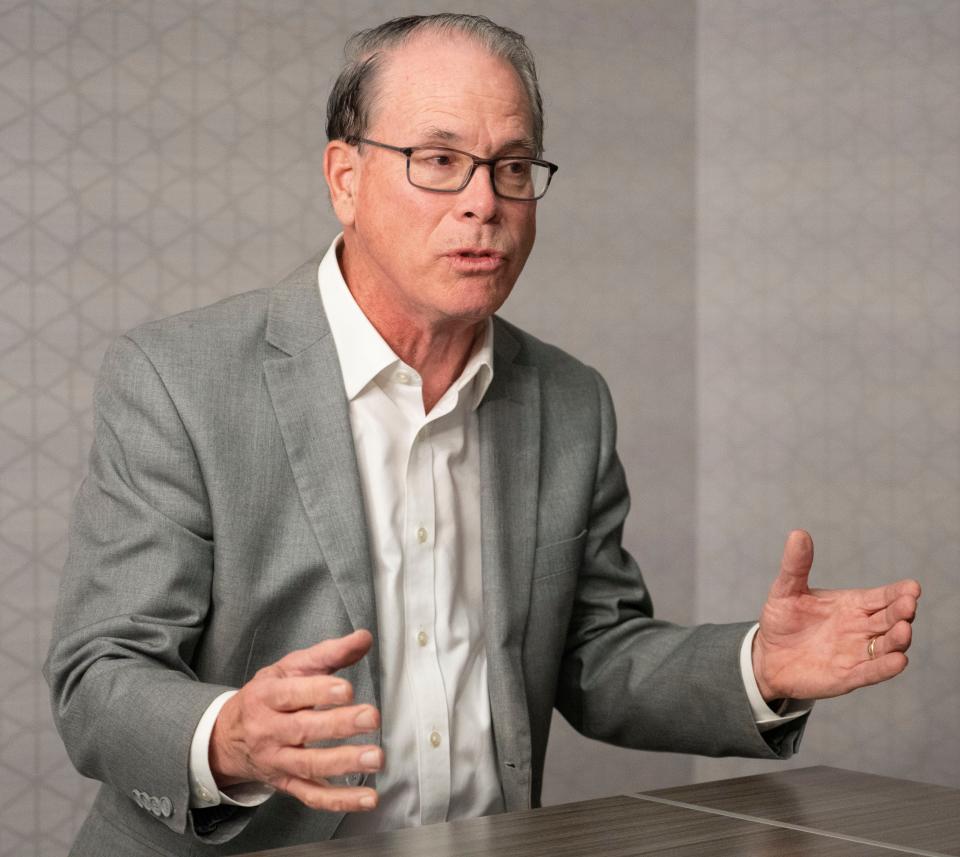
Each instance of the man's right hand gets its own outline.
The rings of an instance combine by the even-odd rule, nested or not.
[[[303,746],[321,740],[344,738],[377,730],[380,723],[379,711],[371,705],[351,705],[354,691],[350,683],[332,673],[357,662],[371,649],[372,634],[360,629],[345,637],[326,640],[309,648],[292,652],[273,664],[262,669],[225,704],[214,725],[208,752],[211,771],[220,788],[242,782],[260,781],[291,795],[311,808],[336,812],[368,811],[378,804],[375,789],[332,785],[325,778],[356,772],[377,772],[383,765],[383,751],[375,745],[343,744],[322,749]]]

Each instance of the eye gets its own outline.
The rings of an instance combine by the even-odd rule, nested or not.
[[[508,160],[500,161],[497,167],[497,172],[501,179],[514,181],[519,180],[525,180],[531,175],[532,165],[529,161],[517,159],[519,160]]]
[[[445,172],[458,169],[461,165],[460,157],[454,152],[440,148],[436,149],[425,149],[417,151],[412,159],[421,168],[436,172]]]

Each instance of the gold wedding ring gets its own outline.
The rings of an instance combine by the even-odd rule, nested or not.
[[[874,659],[876,655],[876,645],[877,637],[873,637],[870,641],[867,648],[867,654],[870,659]]]

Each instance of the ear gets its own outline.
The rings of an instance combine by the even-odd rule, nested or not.
[[[329,142],[325,150],[323,163],[325,178],[329,189],[331,201],[336,215],[344,227],[353,225],[355,213],[355,182],[357,175],[357,148],[348,144],[341,140],[334,140]]]

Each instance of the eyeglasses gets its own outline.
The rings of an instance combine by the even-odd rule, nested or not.
[[[530,157],[512,156],[483,159],[463,151],[445,147],[422,146],[398,147],[364,138],[356,138],[350,141],[353,145],[366,144],[403,154],[407,161],[407,179],[414,187],[441,193],[456,193],[462,191],[469,183],[478,165],[489,165],[493,190],[496,195],[505,199],[531,201],[539,199],[546,193],[553,175],[559,168],[556,164]]]

